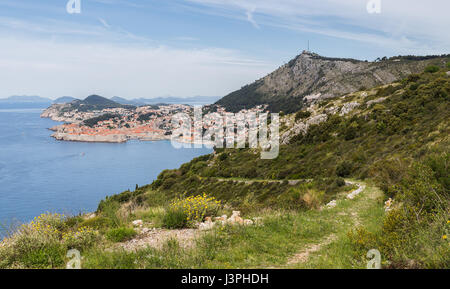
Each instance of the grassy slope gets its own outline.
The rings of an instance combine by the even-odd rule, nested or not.
[[[200,157],[182,166],[177,170],[165,170],[153,184],[109,199],[100,206],[113,202],[133,202],[153,206],[162,204],[160,197],[168,198],[200,194],[206,191],[247,214],[267,214],[263,208],[270,207],[283,215],[267,215],[268,221],[264,227],[231,229],[208,238],[199,244],[198,251],[176,253],[183,257],[174,267],[271,267],[348,268],[365,266],[365,254],[369,248],[381,248],[386,267],[431,267],[448,266],[448,247],[439,240],[448,217],[448,138],[449,132],[448,115],[450,87],[448,78],[443,71],[412,76],[398,84],[371,90],[365,98],[360,92],[343,99],[336,99],[320,104],[319,108],[341,107],[345,102],[356,101],[361,103],[360,107],[346,117],[330,116],[327,122],[311,127],[307,135],[296,137],[290,145],[281,147],[280,156],[275,160],[260,160],[258,152],[250,150],[217,150],[215,155]],[[336,209],[328,211],[306,210],[315,205],[304,201],[308,193],[320,203],[325,203],[338,196],[343,190],[337,186],[336,174],[373,179],[387,193],[405,204],[403,208],[385,217],[381,201],[387,197],[372,185],[366,190],[366,194],[355,201],[343,201]],[[287,263],[297,251],[325,242],[332,233],[334,242],[322,244],[317,251],[311,251],[309,261],[305,263]],[[426,187],[433,187],[440,195],[438,210],[434,202],[426,211],[417,213],[414,202],[427,202]],[[418,182],[413,181],[427,174],[426,170],[419,172],[419,176],[409,176],[412,163],[425,163],[433,168],[429,176]],[[289,186],[287,179],[316,178],[313,182]],[[366,101],[386,97],[386,101],[368,106]],[[352,235],[348,235],[350,228],[360,228]],[[421,250],[414,249],[417,242],[423,244]],[[285,182],[277,183],[285,177]]]
[[[329,100],[321,104],[317,109],[321,110],[334,107],[340,108],[344,102],[357,101],[362,105],[345,117],[330,115],[328,121],[310,127],[308,134],[295,137],[289,145],[280,146],[279,158],[272,160],[261,160],[257,151],[247,149],[235,150],[216,150],[216,154],[201,157],[181,166],[178,170],[167,170],[162,172],[151,188],[170,196],[182,193],[193,194],[211,192],[222,199],[229,200],[250,198],[253,203],[266,205],[268,201],[278,202],[272,196],[288,191],[288,187],[272,184],[247,186],[237,185],[230,182],[217,182],[214,178],[288,179],[317,178],[324,177],[328,178],[338,175],[378,179],[384,191],[400,179],[412,161],[422,160],[432,153],[447,153],[449,145],[449,120],[448,116],[450,85],[449,77],[441,72],[432,74],[428,73],[411,77],[394,87],[375,89],[366,97],[361,97],[359,92],[343,100],[339,99]],[[367,101],[387,97],[385,101],[367,106]]]
[[[94,250],[87,253],[84,265],[87,268],[304,268],[365,268],[367,262],[362,255],[355,258],[347,232],[356,225],[368,225],[375,230],[379,230],[381,221],[384,214],[381,191],[369,184],[364,191],[353,200],[345,199],[345,193],[338,200],[338,204],[335,208],[326,210],[312,210],[300,212],[272,211],[260,212],[264,219],[263,225],[246,227],[236,226],[218,227],[196,240],[196,247],[192,249],[183,249],[174,241],[170,241],[161,250],[151,249],[142,250],[136,253],[121,251],[107,252],[100,250]],[[306,263],[287,263],[296,253],[313,244],[319,244],[330,235],[336,236],[332,243],[311,254]]]
[[[360,92],[343,99],[333,99],[320,104],[317,109],[340,107],[344,102],[359,101],[362,105],[346,117],[330,116],[327,122],[311,127],[307,135],[295,137],[291,144],[281,147],[280,156],[275,160],[261,160],[257,151],[247,149],[237,150],[217,150],[215,154],[197,158],[175,170],[165,170],[153,184],[108,198],[100,203],[96,218],[86,220],[79,216],[56,222],[58,229],[56,233],[37,232],[17,237],[16,243],[0,243],[0,267],[46,268],[63,266],[67,247],[72,246],[60,242],[61,234],[87,227],[96,230],[100,236],[91,236],[77,246],[82,250],[84,268],[258,268],[262,267],[361,268],[366,266],[365,255],[368,249],[379,248],[387,267],[450,267],[450,255],[448,242],[440,237],[448,231],[449,185],[448,163],[449,109],[450,81],[445,71],[412,76],[395,86],[374,89],[364,98]],[[161,225],[169,203],[173,198],[197,195],[205,192],[226,203],[221,213],[230,214],[231,210],[240,209],[245,216],[263,216],[264,226],[235,227],[231,226],[219,227],[198,240],[195,249],[182,249],[175,240],[168,241],[162,249],[147,249],[132,253],[114,249],[114,243],[109,239],[124,240],[133,236],[129,234],[132,220],[142,218],[157,227]],[[316,209],[332,199],[342,199],[344,193],[352,188],[343,184],[342,177],[364,178],[368,186],[364,192],[354,200],[341,200],[335,209],[321,211]],[[397,208],[385,216],[382,206],[386,197],[376,186],[397,200]],[[306,262],[291,262],[307,250],[311,247],[317,248],[310,251]],[[367,101],[387,96],[384,102],[368,106]],[[314,179],[292,185],[288,179]]]

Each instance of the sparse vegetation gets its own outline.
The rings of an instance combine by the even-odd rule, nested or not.
[[[428,66],[425,68],[425,72],[430,73],[434,73],[439,71],[440,69],[439,67],[434,65],[429,65],[431,66]]]
[[[113,228],[107,231],[106,234],[107,239],[114,242],[121,242],[129,240],[133,238],[137,234],[135,230],[132,228],[124,227],[120,227],[118,228]]]

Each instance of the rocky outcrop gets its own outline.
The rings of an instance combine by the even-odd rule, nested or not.
[[[293,136],[295,136],[299,134],[306,134],[308,130],[308,128],[312,125],[317,125],[321,123],[326,121],[329,117],[325,114],[319,114],[309,118],[305,121],[300,122],[296,123],[293,127],[281,135],[281,143],[285,145],[289,143]]]
[[[350,103],[345,103],[341,109],[340,115],[342,116],[347,114],[354,110],[356,108],[360,106],[361,105],[357,102],[348,102]]]

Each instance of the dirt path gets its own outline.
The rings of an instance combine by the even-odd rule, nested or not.
[[[308,261],[309,257],[310,254],[318,251],[324,246],[326,246],[330,244],[335,240],[337,239],[336,235],[332,234],[325,239],[321,242],[316,244],[311,244],[301,251],[297,253],[288,260],[287,265],[291,265],[300,263],[304,263]]]
[[[369,201],[373,201],[379,197],[379,191],[373,188],[369,190],[369,186],[363,182],[347,181],[348,184],[353,184],[357,186],[357,188],[348,194],[342,200],[335,200],[336,205],[330,208],[325,208],[325,210],[335,210],[336,217],[332,220],[338,224],[336,230],[341,232],[353,228],[360,226],[362,223],[359,212],[365,209]],[[289,258],[288,257],[287,263],[277,268],[298,267],[308,262],[312,254],[320,254],[322,250],[329,245],[338,240],[338,236],[334,232],[318,242],[306,244],[302,249]],[[347,224],[339,219],[348,219]],[[347,206],[341,206],[344,202]]]
[[[363,224],[365,220],[364,211],[371,206],[373,206],[374,201],[382,195],[378,189],[360,181],[347,181],[347,183],[357,185],[356,189],[334,201],[336,206],[320,210],[315,217],[314,222],[329,222],[333,223],[333,229],[319,240],[302,245],[298,251],[288,258],[286,262],[283,264],[273,266],[268,264],[268,268],[293,268],[305,266],[309,266],[309,262],[318,255],[326,255],[329,249],[331,244],[341,242],[343,238],[349,230]],[[161,248],[169,239],[176,239],[179,243],[181,247],[188,248],[195,246],[195,240],[200,237],[206,231],[201,231],[197,229],[168,230],[166,229],[144,228],[140,229],[139,235],[135,238],[129,241],[122,243],[116,245],[128,251],[134,251],[148,247]],[[234,179],[216,179],[220,181],[233,181],[247,184],[257,182],[264,182],[264,180]],[[293,185],[306,180],[289,180],[290,184]],[[266,180],[268,182],[274,183],[275,182],[281,183],[283,180]]]
[[[289,185],[293,186],[298,184],[302,182],[310,182],[313,180],[311,179],[305,179],[285,180],[273,180],[263,179],[259,180],[251,179],[242,179],[224,178],[212,178],[214,179],[221,182],[227,182],[231,181],[239,183],[251,184],[259,182],[274,183],[282,183],[285,181],[287,181]]]
[[[201,231],[197,229],[180,229],[174,230],[162,229],[152,228],[154,229],[147,228],[143,228],[137,237],[129,241],[118,244],[118,246],[128,251],[134,251],[145,248],[150,247],[161,249],[164,244],[170,239],[174,239],[178,241],[181,247],[188,248],[194,246],[195,240],[201,233]]]

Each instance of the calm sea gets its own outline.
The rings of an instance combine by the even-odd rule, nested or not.
[[[57,141],[49,136],[53,133],[47,129],[58,123],[39,117],[42,109],[0,109],[0,223],[25,222],[46,211],[73,214],[95,210],[100,200],[106,196],[122,192],[128,189],[134,190],[136,184],[142,185],[151,183],[163,169],[175,168],[197,156],[211,153],[211,149],[174,149],[169,141],[145,142],[136,141],[120,144],[68,142]]]

